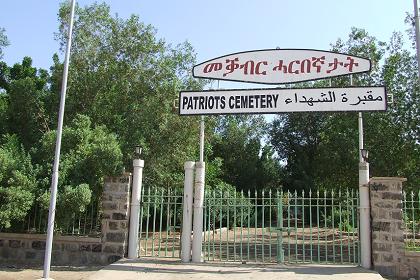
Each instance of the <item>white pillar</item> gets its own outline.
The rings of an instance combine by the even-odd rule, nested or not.
[[[204,197],[205,163],[203,162],[196,162],[195,175],[194,200],[194,207],[193,230],[192,257],[192,262],[202,262],[202,250],[203,228],[203,209]]]
[[[359,184],[360,206],[360,233],[361,263],[362,267],[369,269],[371,268],[371,238],[370,213],[369,190],[369,163],[364,161],[359,163]]]
[[[191,258],[191,238],[192,226],[193,204],[193,192],[194,174],[194,170],[195,162],[191,161],[187,161],[184,165],[185,174],[184,183],[184,188],[183,211],[182,231],[181,242],[181,261],[185,263],[190,262]]]
[[[129,235],[128,258],[131,259],[138,258],[139,242],[139,225],[140,205],[142,182],[142,174],[144,165],[144,161],[139,159],[133,159],[133,181],[131,198],[130,211],[130,220]]]

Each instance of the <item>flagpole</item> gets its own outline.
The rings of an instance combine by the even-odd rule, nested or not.
[[[53,239],[55,215],[56,209],[57,189],[59,173],[59,167],[61,144],[63,122],[64,114],[67,85],[68,72],[70,55],[71,42],[71,38],[73,26],[73,22],[75,7],[75,0],[71,0],[71,6],[70,21],[68,29],[68,37],[65,56],[63,76],[60,101],[56,142],[54,162],[53,167],[51,189],[50,188],[51,195],[49,208],[48,223],[46,243],[46,247],[44,259],[44,264],[43,279],[49,279],[50,269],[51,263],[52,243]]]

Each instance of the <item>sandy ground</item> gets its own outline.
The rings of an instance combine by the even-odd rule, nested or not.
[[[52,267],[50,274],[50,278],[57,280],[85,280],[98,271],[103,267]],[[0,264],[0,280],[33,280],[42,278],[43,272],[42,267],[21,267],[1,266]]]

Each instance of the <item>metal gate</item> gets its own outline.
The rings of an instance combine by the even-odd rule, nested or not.
[[[357,191],[301,192],[302,193],[277,190],[257,192],[231,192],[205,191],[203,246],[203,255],[205,260],[210,261],[254,262],[263,263],[318,263],[341,264],[359,264],[358,211],[358,195]],[[182,224],[183,189],[155,189],[147,188],[142,191],[142,196],[140,215],[140,245],[139,256],[180,258],[180,240]]]
[[[205,207],[205,220],[204,241],[203,247],[205,259],[211,261],[228,261],[274,263],[341,263],[359,264],[358,213],[358,193],[353,191],[338,192],[306,193],[275,191],[262,192],[233,194],[217,192],[206,192]]]
[[[166,189],[148,188],[142,190],[141,199],[139,234],[139,256],[180,258],[180,244],[183,197],[182,189],[178,188],[172,189]]]

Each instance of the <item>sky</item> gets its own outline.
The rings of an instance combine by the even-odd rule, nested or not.
[[[331,44],[339,38],[346,39],[352,27],[364,28],[372,35],[383,41],[388,41],[393,31],[405,31],[408,27],[404,22],[407,12],[413,13],[413,0],[318,0],[314,1],[280,0],[210,0],[206,1],[194,0],[181,0],[175,1],[153,0],[146,1],[132,0],[104,0],[110,6],[113,14],[117,13],[119,17],[126,18],[133,14],[139,15],[141,21],[156,28],[158,37],[173,45],[187,41],[191,43],[197,54],[197,63],[220,56],[241,51],[276,48],[303,48],[329,50]],[[52,64],[52,55],[59,52],[58,42],[54,40],[54,34],[58,29],[57,13],[60,1],[44,0],[4,0],[0,12],[0,27],[4,28],[11,44],[4,51],[4,60],[10,65],[21,61],[24,56],[32,57],[34,66],[48,69]],[[95,2],[90,0],[78,0],[78,5],[85,6]]]

